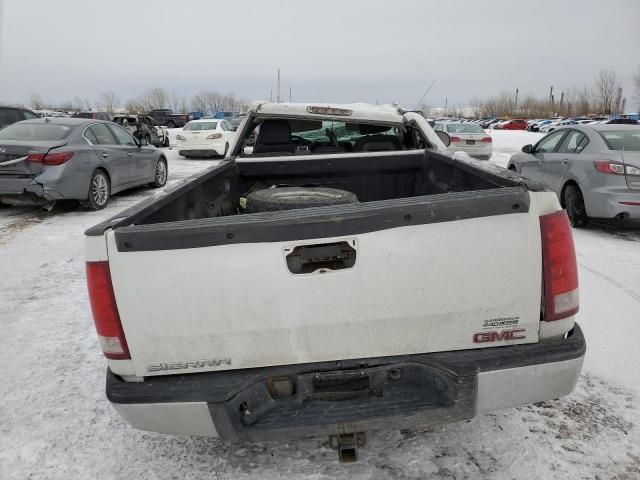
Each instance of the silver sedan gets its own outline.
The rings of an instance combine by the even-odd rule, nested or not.
[[[99,210],[107,205],[112,194],[136,186],[147,184],[157,188],[166,185],[168,171],[166,159],[162,151],[148,145],[144,146],[125,129],[111,122],[79,118],[48,118],[17,122],[0,131],[0,203],[9,204],[33,203],[52,206],[57,200],[75,199],[88,209]]]
[[[562,127],[543,138],[534,145],[525,145],[520,153],[513,155],[507,167],[526,178],[541,182],[557,194],[562,205],[566,210],[574,227],[586,226],[589,218],[627,218],[640,219],[640,126],[620,125],[574,125]]]

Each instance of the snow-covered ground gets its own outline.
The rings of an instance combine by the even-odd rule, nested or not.
[[[115,196],[107,210],[87,213],[67,204],[47,214],[35,208],[0,208],[0,479],[265,479],[282,477],[316,479],[350,478],[359,479],[424,478],[444,479],[479,478],[504,479],[640,479],[640,354],[637,347],[640,334],[640,232],[635,226],[601,223],[590,229],[574,231],[580,269],[581,309],[578,317],[587,338],[588,348],[584,372],[575,392],[563,399],[482,415],[470,421],[431,429],[370,433],[358,464],[340,465],[335,452],[326,446],[324,437],[283,443],[226,444],[214,439],[176,437],[132,430],[115,412],[104,397],[105,363],[100,352],[88,306],[84,277],[83,230],[152,194],[151,189],[141,188]],[[491,161],[503,165],[523,144],[535,142],[539,135],[526,132],[491,131],[495,153]],[[187,161],[168,149],[170,184],[212,164],[208,161]]]

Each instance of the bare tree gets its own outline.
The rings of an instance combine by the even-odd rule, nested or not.
[[[141,101],[136,99],[133,99],[128,101],[125,105],[125,107],[129,113],[136,114],[142,114],[147,112],[148,110],[145,106]]]
[[[608,115],[612,113],[614,97],[618,88],[619,88],[615,72],[602,69],[595,78],[596,92],[600,104],[599,107],[601,112]]]
[[[148,95],[150,104],[153,108],[160,109],[164,109],[168,107],[169,101],[169,97],[168,93],[165,89],[161,88],[153,88]]]
[[[79,111],[83,109],[84,107],[84,101],[79,97],[74,97],[73,102],[73,109],[77,111]]]
[[[100,100],[103,107],[108,113],[113,114],[116,109],[118,108],[119,104],[119,100],[113,91],[108,92],[101,93]]]
[[[44,101],[40,95],[33,92],[30,96],[30,104],[32,109],[35,110],[43,110],[45,107]]]

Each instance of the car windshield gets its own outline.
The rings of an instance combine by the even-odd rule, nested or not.
[[[72,129],[71,127],[67,125],[40,123],[17,123],[0,130],[0,140],[29,141],[50,141],[61,140],[67,137]]]
[[[610,150],[640,152],[640,127],[638,130],[616,131],[600,131],[599,134],[604,140]]]
[[[215,130],[217,126],[217,122],[190,122],[185,125],[184,130],[187,131],[196,131],[211,130]]]
[[[466,123],[464,124],[447,124],[446,127],[447,132],[452,133],[484,133],[484,131],[479,125],[475,124]]]

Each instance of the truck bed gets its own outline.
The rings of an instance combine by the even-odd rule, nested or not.
[[[541,258],[539,216],[528,186],[514,176],[485,169],[435,153],[421,152],[322,158],[226,162],[86,232],[89,236],[106,234],[110,272],[135,375],[145,376],[391,355],[398,355],[477,348],[475,336],[487,322],[502,321],[522,329],[519,336],[483,346],[538,342],[541,289]],[[353,191],[360,201],[355,204],[250,214],[242,214],[241,199],[252,188],[285,184],[335,187]],[[351,256],[334,268],[293,268],[319,249],[337,249]]]

